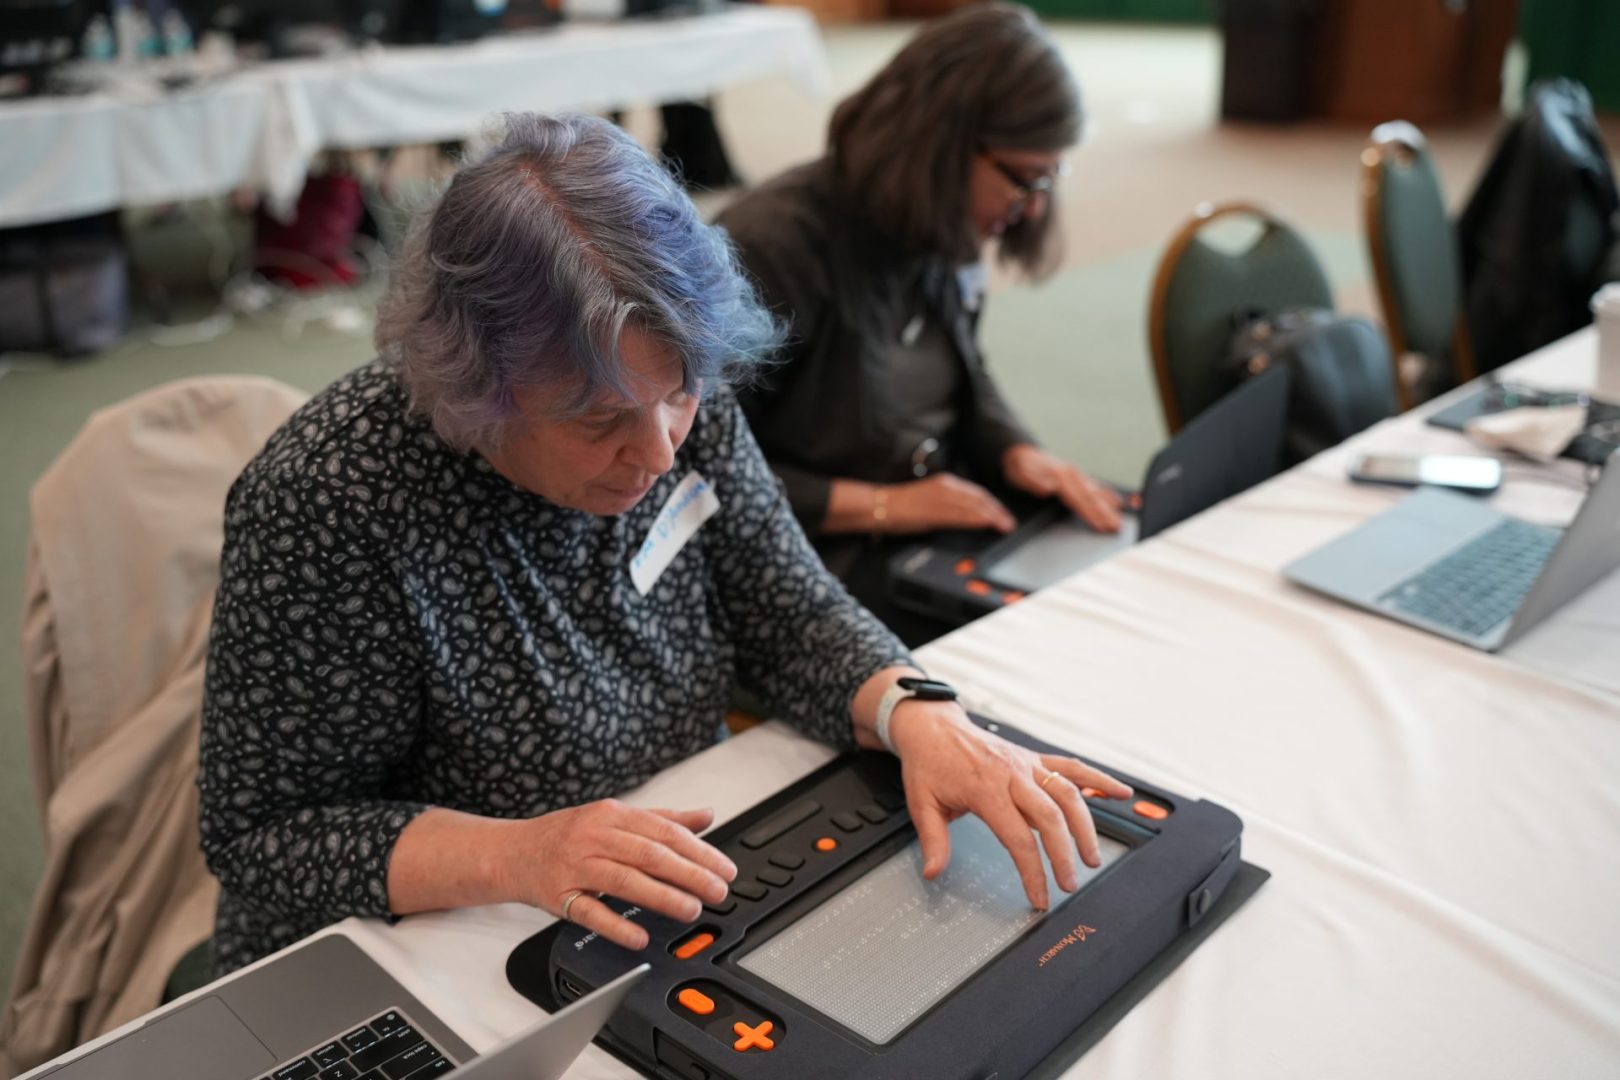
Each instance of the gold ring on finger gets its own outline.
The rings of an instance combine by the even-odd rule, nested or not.
[[[1046,789],[1048,783],[1061,775],[1055,771],[1049,771],[1046,775],[1040,782],[1039,786],[1042,790]]]
[[[583,895],[584,890],[576,890],[570,892],[565,898],[561,906],[560,917],[565,921],[569,920],[570,916],[570,910],[573,903]]]

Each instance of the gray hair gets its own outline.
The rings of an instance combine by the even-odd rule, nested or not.
[[[1054,43],[1028,8],[1008,3],[975,4],[926,24],[863,88],[837,106],[829,130],[829,148],[845,190],[867,216],[910,245],[965,263],[977,259],[979,242],[969,222],[968,179],[974,156],[990,149],[1060,152],[1079,141],[1082,119],[1079,91]],[[1000,257],[1035,275],[1050,270],[1056,262],[1056,230],[1051,211],[1038,221],[1024,220],[1010,227],[999,242]]]
[[[379,308],[375,338],[381,356],[398,374],[415,411],[428,417],[441,438],[460,448],[498,445],[522,419],[515,392],[532,387],[555,389],[557,414],[578,413],[607,394],[630,396],[627,376],[617,344],[627,324],[670,346],[680,359],[688,392],[744,380],[781,342],[782,330],[756,299],[723,232],[704,224],[678,184],[625,133],[598,117],[511,114],[502,118],[503,133],[480,159],[461,168],[440,197],[417,219],[393,267],[389,290]]]

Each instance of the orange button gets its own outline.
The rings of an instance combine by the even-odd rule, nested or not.
[[[984,581],[975,579],[968,582],[965,587],[971,593],[982,596],[988,596],[993,592],[992,587]]]
[[[1009,604],[1015,603],[1024,599],[1026,595],[1023,591],[1009,590],[1004,593],[1002,598],[1004,603]]]
[[[735,1051],[744,1052],[756,1048],[763,1051],[774,1050],[775,1041],[767,1037],[775,1025],[766,1019],[753,1028],[741,1021],[734,1023],[734,1033],[739,1036],[734,1045]]]
[[[1132,805],[1132,810],[1139,815],[1154,820],[1164,820],[1169,816],[1169,812],[1166,808],[1144,800],[1139,800]]]
[[[976,567],[975,561],[970,558],[963,558],[956,563],[954,567],[954,572],[960,576],[965,576],[973,573]]]
[[[817,840],[814,845],[817,850],[823,852],[830,852],[837,848],[838,844],[836,839],[829,837],[824,837]]]
[[[706,1016],[712,1014],[716,1008],[713,1000],[695,988],[687,988],[680,991],[678,995],[678,1002],[696,1015]]]
[[[1103,793],[1097,789],[1084,786],[1080,788],[1080,792],[1084,798],[1092,798],[1103,797]]]
[[[714,934],[705,932],[696,934],[678,946],[673,954],[678,958],[683,960],[688,959],[698,954],[715,942]]]

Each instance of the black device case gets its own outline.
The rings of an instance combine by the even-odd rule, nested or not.
[[[795,894],[774,902],[742,903],[725,916],[706,910],[696,924],[685,925],[642,913],[635,917],[650,931],[650,947],[634,954],[563,923],[520,945],[508,962],[512,986],[533,1000],[572,999],[646,960],[653,968],[598,1040],[648,1075],[713,1080],[928,1077],[940,1080],[1024,1076],[1075,1038],[1088,1019],[1113,1010],[1108,1026],[1122,1013],[1119,994],[1133,984],[1138,996],[1181,957],[1164,958],[1209,916],[1224,917],[1223,893],[1239,872],[1241,821],[1228,810],[1206,801],[1193,801],[1122,775],[1137,791],[1131,800],[1090,799],[1101,830],[1130,837],[1131,851],[884,1046],[871,1044],[810,1008],[758,982],[730,961],[792,922],[915,836],[903,809],[827,859],[807,863]],[[901,786],[897,760],[886,754],[860,752],[844,755],[706,836],[739,864],[739,882],[753,879],[774,851],[805,846],[821,834],[851,839],[827,823],[832,815],[882,798],[891,805]],[[695,980],[754,1007],[758,1015],[776,1019],[777,1045],[770,1053],[739,1053],[676,1009],[675,993]],[[812,798],[822,809],[761,847],[747,849],[740,840],[763,822]],[[703,927],[715,932],[716,943],[694,959],[678,959],[672,949]],[[974,718],[1004,737],[1045,753],[1063,753],[1007,726]],[[1142,799],[1169,811],[1163,821],[1133,820],[1129,807]],[[1263,871],[1240,886],[1245,897],[1264,879]],[[1142,980],[1157,963],[1162,973]]]

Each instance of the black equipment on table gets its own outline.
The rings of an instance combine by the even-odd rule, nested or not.
[[[610,906],[648,929],[650,945],[632,954],[572,924],[560,924],[518,946],[507,963],[508,979],[519,992],[544,1005],[568,1002],[645,960],[653,967],[597,1041],[650,1077],[719,1080],[927,1077],[933,1080],[1020,1076],[1065,1062],[1096,1039],[1264,880],[1265,873],[1240,862],[1242,823],[1228,810],[1132,779],[1133,797],[1116,801],[1084,789],[1103,847],[1103,867],[1083,870],[1080,890],[1066,895],[1051,884],[1048,912],[1032,912],[1010,858],[982,822],[970,815],[952,824],[952,863],[934,883],[921,879],[919,846],[906,809],[897,759],[884,753],[846,754],[706,836],[740,868],[729,898],[686,926],[612,900]],[[1010,727],[975,718],[1004,737],[1044,752],[1060,752]]]

